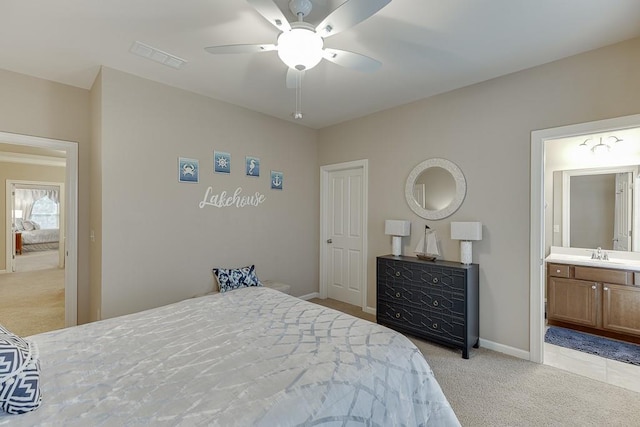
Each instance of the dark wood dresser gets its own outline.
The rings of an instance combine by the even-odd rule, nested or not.
[[[412,257],[387,255],[377,257],[377,322],[398,331],[446,345],[461,349],[463,358],[468,359],[471,347],[479,348],[479,264],[464,265],[456,262],[442,261],[423,261]]]

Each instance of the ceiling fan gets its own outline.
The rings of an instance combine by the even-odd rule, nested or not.
[[[304,72],[316,66],[323,58],[344,67],[365,72],[373,72],[381,66],[380,62],[367,56],[352,52],[324,47],[324,39],[348,29],[373,15],[388,4],[392,0],[347,0],[334,10],[316,27],[302,20],[311,12],[312,4],[311,0],[290,0],[289,8],[299,21],[289,22],[273,0],[247,0],[260,14],[280,31],[276,44],[241,44],[206,47],[206,51],[213,54],[257,53],[275,50],[282,61],[288,66],[286,83],[288,88],[299,88]]]

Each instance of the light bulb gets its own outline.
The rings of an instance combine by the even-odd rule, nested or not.
[[[310,69],[314,67],[319,63],[323,56],[323,40],[315,31],[303,28],[294,28],[289,31],[283,32],[278,38],[278,55],[283,62],[291,68],[296,69],[301,71]]]

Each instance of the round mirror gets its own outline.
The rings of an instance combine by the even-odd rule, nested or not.
[[[445,218],[453,214],[461,205],[466,194],[466,181],[459,167],[446,159],[434,158],[424,161],[416,166],[410,173],[405,186],[405,197],[412,211],[425,219],[436,220]]]

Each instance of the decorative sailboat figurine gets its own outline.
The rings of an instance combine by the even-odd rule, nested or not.
[[[441,255],[438,247],[437,236],[435,230],[431,230],[428,226],[425,226],[425,232],[421,239],[416,247],[415,251],[417,258],[422,260],[435,261],[437,257]]]

